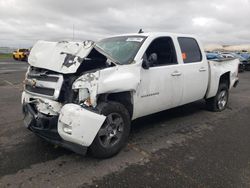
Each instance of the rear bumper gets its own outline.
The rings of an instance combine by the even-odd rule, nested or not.
[[[26,127],[40,137],[46,140],[47,141],[65,148],[82,155],[86,155],[85,154],[88,148],[81,145],[75,143],[69,142],[65,140],[59,135],[58,130],[58,117],[60,116],[48,116],[36,111],[35,107],[31,104],[27,103],[24,103],[23,105],[24,123]]]

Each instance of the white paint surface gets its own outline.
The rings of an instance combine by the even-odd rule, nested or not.
[[[94,139],[96,135],[106,118],[105,116],[89,111],[78,105],[74,104],[65,104],[61,110],[61,111],[58,122],[58,132],[61,137],[65,140],[74,143],[84,146],[87,146],[92,145],[91,144]],[[71,135],[64,132],[63,129],[64,125],[70,126],[72,129],[72,133]]]

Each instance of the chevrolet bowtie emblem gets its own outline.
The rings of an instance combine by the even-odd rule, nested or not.
[[[32,87],[36,87],[37,80],[35,79],[25,79],[25,84],[31,86]]]

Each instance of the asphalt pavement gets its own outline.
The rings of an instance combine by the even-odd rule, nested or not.
[[[138,119],[132,123],[132,129],[128,145],[117,155],[112,158],[103,160],[95,159],[88,155],[84,157],[62,148],[50,144],[37,137],[23,126],[20,101],[22,89],[22,81],[28,64],[21,62],[0,62],[0,181],[0,187],[102,187],[228,187],[250,187],[250,134],[250,72],[241,73],[239,87],[231,89],[229,107],[224,112],[216,113],[206,111],[204,101],[199,101],[180,107]]]
[[[9,59],[0,59],[0,75],[3,74],[9,73],[12,72],[17,72],[24,71],[26,70],[28,66],[27,62],[21,61],[17,61]]]

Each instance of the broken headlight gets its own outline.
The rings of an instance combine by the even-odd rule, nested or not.
[[[90,94],[88,89],[86,88],[81,88],[77,89],[74,89],[75,92],[78,92],[78,97],[77,97],[78,99],[77,100],[79,104],[83,104],[89,106],[91,106],[90,99]]]
[[[90,95],[89,92],[90,91],[86,88],[80,88],[78,94],[79,103],[80,102],[82,102],[88,99]]]

